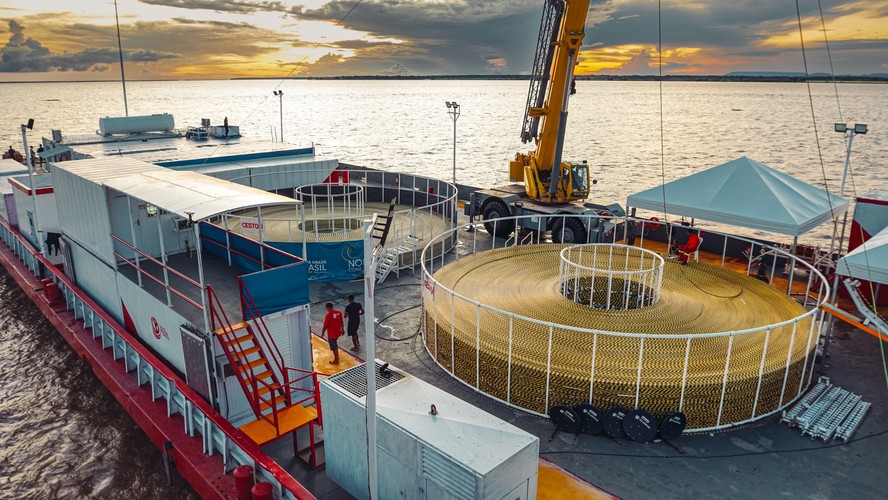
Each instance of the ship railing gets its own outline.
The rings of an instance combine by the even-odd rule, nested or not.
[[[679,353],[675,365],[667,368],[680,382],[672,392],[658,396],[675,400],[675,410],[683,411],[692,404],[699,404],[699,394],[693,394],[687,373],[697,357],[690,354],[719,341],[719,354],[706,358],[722,360],[722,367],[712,367],[716,399],[711,422],[688,422],[689,431],[700,432],[737,426],[775,414],[798,399],[811,382],[824,313],[819,306],[829,298],[830,288],[821,272],[801,258],[756,240],[708,230],[705,239],[711,244],[721,246],[720,267],[751,276],[759,251],[772,252],[789,263],[786,276],[776,281],[777,261],[763,267],[764,274],[755,275],[802,306],[800,311],[777,323],[732,331],[677,334],[641,332],[619,332],[561,324],[520,314],[521,305],[516,303],[512,310],[501,309],[457,292],[435,278],[435,272],[450,263],[479,252],[522,245],[524,238],[492,237],[479,221],[466,233],[460,233],[464,249],[447,256],[434,254],[430,250],[437,242],[454,237],[461,227],[432,239],[422,253],[423,341],[426,349],[440,367],[466,386],[515,408],[543,416],[555,405],[593,401],[598,385],[606,388],[615,369],[601,352],[618,347],[636,353],[629,366],[620,368],[638,375],[619,395],[620,403],[630,408],[638,408],[645,395],[661,389],[642,383],[665,350]],[[662,222],[639,231],[650,220],[628,218],[584,216],[586,227],[609,224],[595,243],[647,245],[648,229],[672,233],[673,225]],[[735,381],[732,371],[732,353],[736,359],[754,357],[757,376],[752,375],[749,412],[734,409],[743,380]],[[570,346],[574,346],[588,344],[584,379],[578,380],[553,369],[577,363]],[[506,217],[487,221],[495,234],[500,224],[521,228],[523,218],[528,226],[575,215]],[[530,347],[541,349],[543,362],[538,376],[528,375],[527,354]],[[745,350],[750,344],[759,346],[755,353]]]
[[[0,219],[0,237],[37,278],[45,277],[54,281],[60,289],[68,310],[90,330],[93,339],[101,342],[102,349],[111,349],[112,358],[122,364],[125,372],[134,376],[139,387],[150,385],[151,400],[162,399],[166,401],[167,417],[171,419],[178,414],[182,419],[183,433],[190,437],[200,436],[203,453],[209,455],[220,454],[224,474],[229,473],[239,465],[248,465],[254,468],[258,480],[269,482],[274,488],[276,497],[291,499],[313,499],[313,495],[276,462],[264,453],[245,435],[226,420],[196,392],[186,384],[120,324],[107,313],[46,258],[40,255],[37,250],[4,220]]]
[[[211,222],[208,223],[218,228],[224,232],[226,237],[225,245],[201,233],[201,241],[214,245],[221,248],[227,252],[229,266],[232,265],[232,254],[246,259],[258,265],[260,269],[264,270],[277,267],[268,263],[266,257],[269,253],[273,253],[283,257],[287,260],[297,263],[304,261],[300,257],[269,245],[265,242],[256,240],[236,233],[228,229],[227,222],[228,217],[235,217],[227,213],[222,219],[225,224],[223,227]],[[257,245],[259,250],[258,258],[243,252],[237,250],[232,246],[231,241],[239,239]]]
[[[12,250],[22,263],[23,262],[30,272],[39,276],[40,261],[37,257],[37,253],[32,245],[26,239],[15,232],[8,226],[8,222],[0,217],[0,224],[2,224],[3,229],[0,235],[6,246]]]
[[[343,164],[336,170],[307,170],[296,164],[288,171],[260,172],[229,179],[233,182],[259,186],[270,183],[264,179],[287,174],[304,178],[327,178],[327,182],[344,186],[355,185],[362,187],[363,203],[377,203],[387,207],[393,197],[398,205],[406,205],[411,208],[401,208],[395,211],[397,223],[393,225],[385,248],[410,248],[415,241],[417,249],[410,252],[400,251],[397,265],[401,268],[415,268],[421,248],[441,233],[456,227],[458,211],[458,187],[449,182],[420,175],[380,170],[366,170]],[[293,219],[261,217],[263,221],[274,221],[278,224],[288,224],[285,232],[292,242],[310,242],[319,240],[324,236],[319,228],[337,228],[350,237],[353,233],[356,239],[362,239],[362,227],[358,222],[371,217],[372,213],[354,214],[351,205],[349,215],[325,216],[321,213],[314,214],[306,232],[301,231],[307,225],[302,221]],[[440,240],[435,250],[436,255],[445,253],[456,245],[456,238],[448,240]],[[298,187],[293,187],[289,194],[286,189],[276,189],[277,193],[299,199]],[[239,217],[233,214],[226,218]]]
[[[168,307],[172,305],[171,293],[180,298],[190,305],[201,311],[204,309],[202,305],[174,287],[169,282],[169,272],[182,280],[187,284],[193,286],[198,290],[202,289],[199,283],[179,271],[130,244],[116,235],[111,233],[111,238],[140,256],[144,259],[153,263],[159,267],[163,272],[164,278],[162,280],[141,267],[139,263],[128,258],[115,251],[114,254],[120,261],[124,262],[132,267],[140,274],[149,278],[158,284],[166,290],[167,303]]]

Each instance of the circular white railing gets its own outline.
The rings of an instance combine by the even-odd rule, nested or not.
[[[545,416],[553,405],[593,402],[601,407],[620,406],[646,409],[662,416],[668,411],[683,411],[688,417],[688,430],[700,431],[724,428],[756,420],[780,411],[799,397],[810,381],[822,315],[818,306],[829,294],[829,287],[819,270],[783,250],[752,240],[709,231],[706,239],[724,238],[721,265],[708,266],[718,271],[688,287],[689,292],[708,298],[714,304],[742,305],[737,297],[765,304],[782,301],[781,319],[744,328],[680,331],[672,317],[657,317],[646,323],[640,320],[676,302],[673,290],[669,302],[629,311],[607,310],[595,314],[625,315],[627,328],[590,327],[561,320],[572,306],[593,311],[561,296],[561,276],[553,269],[554,292],[564,303],[556,307],[538,306],[544,313],[530,312],[535,303],[517,301],[508,307],[486,303],[494,293],[508,298],[532,295],[512,288],[502,274],[515,275],[518,283],[527,282],[536,301],[546,275],[523,264],[509,265],[509,252],[522,252],[548,262],[541,267],[552,267],[544,248],[551,246],[556,260],[562,245],[520,245],[524,237],[492,238],[479,223],[473,225],[473,231],[462,236],[461,248],[449,262],[440,253],[422,253],[423,299],[423,340],[427,351],[443,369],[471,388],[516,408]],[[458,268],[461,260],[484,258],[486,265],[504,265],[505,272],[489,278],[498,288],[465,290],[467,283],[483,283],[486,278]],[[774,259],[766,283],[751,277],[756,252],[763,250]],[[746,282],[722,286],[731,293],[714,293],[713,283],[732,279],[731,266],[738,268]],[[727,255],[728,247],[751,248],[746,261]],[[703,265],[674,266],[684,274],[702,272]],[[456,228],[428,242],[431,249],[441,239],[455,239]],[[786,261],[786,279],[775,279],[779,262]],[[607,218],[609,222],[630,225],[642,220]],[[520,224],[520,216],[489,222]],[[726,309],[721,315],[728,319],[735,311]],[[461,291],[455,291],[452,282],[459,282]],[[643,234],[635,242],[645,245]],[[754,289],[759,299],[743,287]]]
[[[561,250],[560,255],[559,280],[563,296],[577,303],[592,307],[604,309],[631,309],[653,305],[659,300],[663,269],[665,262],[663,258],[655,252],[642,248],[627,245],[611,244],[587,244],[570,246]]]

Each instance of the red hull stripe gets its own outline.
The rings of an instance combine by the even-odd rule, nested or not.
[[[40,282],[5,244],[0,243],[0,261],[21,288],[39,308],[76,352],[90,365],[96,375],[159,449],[168,441],[173,443],[170,455],[178,471],[203,498],[233,498],[236,494],[233,477],[223,473],[222,457],[217,454],[207,455],[203,453],[203,446],[200,436],[190,437],[185,434],[183,417],[178,414],[167,416],[166,401],[152,401],[150,386],[138,386],[135,378],[125,372],[123,361],[114,360],[111,350],[104,350],[80,320],[75,320],[72,312],[52,306],[44,297]],[[149,351],[87,296],[79,294],[84,303],[89,307],[122,337],[163,376],[174,381],[177,390],[205,414],[211,421],[298,498],[311,499],[316,498],[243,434],[228,422]],[[72,289],[78,290],[62,273],[56,273],[56,278]],[[57,269],[47,260],[38,254],[38,259],[51,271]],[[19,238],[31,251],[37,253],[24,239]],[[9,229],[7,222],[0,219],[0,224]]]

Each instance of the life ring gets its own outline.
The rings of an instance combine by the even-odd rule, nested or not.
[[[657,223],[660,221],[658,217],[654,216],[648,220],[652,222],[646,222],[644,223],[644,227],[649,229],[652,230],[657,230],[660,226],[661,225]]]

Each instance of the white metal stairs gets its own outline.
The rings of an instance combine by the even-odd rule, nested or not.
[[[393,271],[398,276],[401,269],[408,267],[402,264],[401,256],[411,254],[410,267],[413,268],[415,264],[417,251],[422,238],[411,235],[408,235],[402,239],[399,245],[385,248],[384,252],[380,258],[376,268],[376,275],[377,283],[382,283]]]

